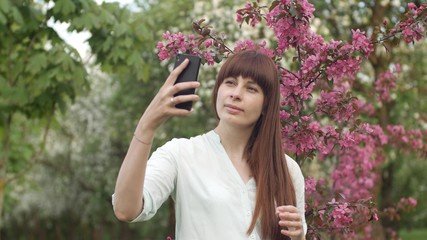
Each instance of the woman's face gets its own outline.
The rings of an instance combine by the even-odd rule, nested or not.
[[[251,128],[255,125],[262,113],[264,100],[264,94],[260,86],[250,78],[244,78],[240,76],[236,78],[232,77],[225,78],[219,87],[216,102],[216,109],[220,120],[220,124],[230,124],[236,127]]]

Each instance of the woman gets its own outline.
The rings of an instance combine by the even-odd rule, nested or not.
[[[191,114],[191,111],[174,108],[177,103],[199,100],[198,95],[174,96],[178,92],[184,89],[200,87],[198,82],[187,82],[173,85],[177,77],[189,62],[185,61],[173,71],[141,117],[118,176],[113,201],[115,213],[118,219],[125,221],[141,221],[150,219],[166,199],[171,195],[175,202],[176,216],[176,239],[290,239],[304,239],[306,228],[304,213],[304,180],[300,169],[296,162],[284,154],[282,149],[279,113],[280,96],[278,71],[274,62],[268,57],[255,51],[243,51],[230,56],[220,70],[213,92],[214,109],[219,120],[217,127],[205,134],[188,139],[173,139],[155,151],[148,162],[147,161],[156,129],[170,117]]]

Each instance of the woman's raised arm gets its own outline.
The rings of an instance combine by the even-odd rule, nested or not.
[[[175,81],[178,76],[189,64],[187,59],[183,63],[173,70],[149,105],[140,119],[135,131],[128,150],[120,169],[116,182],[114,197],[113,201],[115,214],[118,219],[124,221],[130,221],[136,218],[141,212],[143,208],[143,190],[146,167],[150,152],[152,143],[156,130],[169,118],[173,116],[182,116],[191,114],[192,111],[176,108],[176,104],[189,101],[196,101],[200,98],[195,94],[189,95],[182,95],[174,97],[174,95],[184,89],[197,88],[200,84],[195,81],[181,83],[174,85]]]

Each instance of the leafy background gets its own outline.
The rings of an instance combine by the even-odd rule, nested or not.
[[[254,29],[240,28],[235,22],[235,11],[243,6],[244,1],[218,1],[169,0],[137,1],[127,7],[116,3],[98,3],[92,0],[58,0],[54,1],[2,0],[0,4],[0,128],[0,174],[1,238],[6,239],[164,239],[173,233],[172,207],[170,200],[150,222],[131,224],[119,222],[115,219],[111,205],[111,198],[118,170],[139,117],[167,76],[171,68],[171,62],[159,62],[154,48],[165,31],[190,33],[192,20],[204,18],[217,29],[226,33],[231,46],[236,39],[249,38],[270,38],[272,34],[261,26]],[[379,207],[389,201],[397,201],[402,196],[413,196],[419,201],[416,211],[407,213],[396,223],[391,223],[393,228],[408,231],[427,228],[427,185],[425,177],[427,161],[394,149],[384,149],[392,156],[382,170],[385,176],[378,200]],[[385,107],[389,114],[389,123],[416,126],[427,120],[426,107],[427,80],[426,63],[427,42],[424,40],[414,45],[395,44],[393,54],[384,53],[378,61],[396,59],[411,69],[398,80],[399,88],[393,95],[393,104]],[[313,1],[316,9],[313,27],[327,39],[349,39],[352,27],[364,29],[374,24],[373,9],[378,1],[331,1]],[[215,126],[209,93],[216,75],[216,67],[202,67],[201,76],[202,87],[199,92],[203,100],[196,104],[197,111],[190,117],[171,119],[157,134],[154,147],[161,145],[173,136],[193,136]],[[88,43],[91,51],[83,58],[76,49],[61,38],[52,26],[54,22],[68,24],[68,31],[89,33]],[[383,10],[390,21],[396,21],[406,1],[395,1]],[[319,171],[315,164],[305,164],[303,168],[305,176],[314,176]],[[359,77],[374,75],[374,70],[367,65]]]

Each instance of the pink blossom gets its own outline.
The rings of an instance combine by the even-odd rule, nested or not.
[[[194,35],[191,34],[187,36],[180,32],[172,34],[168,31],[162,35],[164,42],[158,42],[157,47],[159,59],[162,60],[169,59],[174,56],[179,52],[187,53],[195,55],[199,54],[196,41]]]
[[[316,188],[317,182],[314,178],[310,177],[308,177],[307,179],[306,177],[305,184],[305,188],[306,194],[311,194],[316,191]]]
[[[355,138],[354,133],[349,132],[345,132],[342,137],[340,141],[339,139],[339,143],[341,147],[346,148],[353,146],[358,143]]]
[[[387,130],[390,138],[393,145],[399,147],[403,149],[412,149],[416,151],[423,151],[426,147],[422,140],[424,134],[426,134],[427,133],[423,133],[418,129],[416,129],[406,130],[404,126],[400,125],[390,125],[386,128]]]
[[[422,25],[418,24],[414,25],[416,26],[410,25],[406,26],[402,32],[403,35],[406,42],[409,43],[413,43],[413,42],[421,40],[423,37],[424,28]]]
[[[358,102],[358,107],[361,113],[366,114],[364,115],[370,116],[374,115],[375,111],[375,108],[372,103],[364,101],[364,100],[359,99]]]
[[[234,49],[234,52],[239,52],[245,50],[255,50],[272,58],[274,57],[274,51],[271,49],[266,48],[266,43],[267,42],[263,41],[257,44],[250,40],[240,40],[239,42],[238,40]]]
[[[208,48],[213,45],[213,41],[214,40],[210,39],[206,41],[205,42],[205,47]]]
[[[325,216],[326,210],[319,210],[318,213],[322,221],[325,221],[324,214]]]
[[[330,215],[330,221],[331,219],[333,225],[337,228],[341,228],[342,227],[347,226],[353,222],[352,214],[352,210],[348,207],[348,203],[337,203],[337,205],[332,211]],[[334,203],[336,202],[331,202]]]
[[[311,117],[307,116],[302,116],[301,119],[302,121],[306,121],[307,122],[311,120]]]
[[[246,21],[251,25],[249,26],[255,27],[259,22],[261,18],[257,7],[252,3],[251,2],[247,2],[244,4],[244,8],[237,10],[236,15],[236,21],[241,25]]]
[[[305,60],[302,66],[302,73],[305,74],[311,73],[314,72],[319,65],[320,63],[319,57],[315,55],[311,55]]]
[[[281,111],[280,112],[280,119],[284,120],[288,120],[290,116],[291,115],[284,110],[283,110]]]
[[[364,32],[361,32],[358,28],[355,32],[355,30],[352,30],[353,46],[355,51],[361,51],[364,53],[365,57],[368,57],[373,51],[373,45],[371,41],[367,38]]]
[[[338,91],[333,91],[327,92],[322,90],[320,94],[320,98],[316,101],[316,112],[327,114],[332,117],[333,117],[335,121],[341,122],[346,121],[350,121],[355,115],[358,109],[357,99],[350,96],[342,92]]]
[[[358,72],[360,68],[361,63],[361,59],[351,58],[347,58],[349,59],[338,60],[330,65],[326,70],[326,74],[328,75],[328,80],[332,80],[332,79],[339,82],[342,80],[347,77],[350,80],[354,80],[356,72]]]
[[[409,9],[414,10],[418,7],[413,3],[409,3],[407,4]]]
[[[405,198],[404,197],[400,199],[400,203],[411,207],[416,207],[417,204],[417,200],[411,197]]]
[[[380,100],[387,102],[391,101],[390,92],[390,91],[396,87],[395,79],[396,80],[394,73],[390,70],[389,69],[385,72],[380,74],[377,80],[375,81],[374,86],[375,84],[375,89],[379,94]]]
[[[314,10],[313,5],[309,3],[305,0],[297,0],[295,1],[281,1],[276,7],[266,14],[267,26],[271,27],[274,31],[278,42],[278,46],[277,51],[280,53],[292,46],[305,45],[307,42],[306,34],[311,31],[309,24],[309,19],[313,17]],[[292,16],[288,10],[289,9],[294,7],[289,6],[294,3],[300,8],[296,8],[298,12],[300,17]]]
[[[373,217],[374,220],[377,221],[379,220],[378,213],[379,212],[375,209]]]
[[[215,63],[214,58],[214,54],[211,52],[207,51],[203,51],[202,54],[203,57],[206,61],[208,65],[213,65]]]
[[[417,200],[411,197],[409,197],[408,200],[409,205],[413,206],[414,208],[417,204]]]

